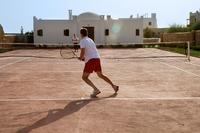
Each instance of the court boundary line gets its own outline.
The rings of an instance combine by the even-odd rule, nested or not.
[[[174,65],[169,64],[162,61],[159,61],[159,59],[155,59],[149,58],[149,59],[160,63],[161,64],[165,65],[169,67],[174,68],[181,71],[186,73],[197,77],[200,78],[200,75],[198,75],[189,71],[185,70]],[[146,51],[146,50],[143,49],[143,51],[147,52]],[[169,52],[168,50],[167,52]]]
[[[190,62],[192,61],[188,62],[188,61],[184,63],[189,64],[191,65],[200,67],[200,65],[195,63]],[[171,60],[175,60],[180,62],[182,62],[173,58],[169,59]],[[164,52],[172,53],[174,52],[166,51]],[[176,54],[181,55],[183,54],[177,53],[173,53]],[[156,49],[162,51],[164,50],[158,49]],[[190,57],[193,58],[198,58],[196,57]],[[159,52],[155,52],[158,54],[159,54]],[[153,51],[152,53],[154,53]],[[192,59],[191,58],[191,60],[192,60]]]
[[[191,65],[200,67],[200,65],[194,63],[188,62],[186,62],[186,63]]]
[[[0,60],[6,60],[7,58],[11,58],[11,59],[15,57],[11,57],[1,58],[1,57],[0,55]]]
[[[173,68],[174,68],[181,71],[186,73],[197,77],[200,78],[200,75],[195,74],[191,72],[178,67],[174,65],[169,64],[161,61],[156,60],[157,59],[151,59],[154,60],[157,62],[158,62],[165,65],[170,67]]]
[[[136,100],[200,100],[200,97],[171,97],[155,98],[113,98],[103,97],[95,98],[84,97],[80,98],[48,98],[44,99],[46,98],[40,99],[42,98],[30,99],[26,98],[28,99],[0,99],[0,102],[13,102],[28,101],[71,101],[86,100],[105,100],[103,99],[110,100],[119,100],[126,101],[131,100],[129,101]]]
[[[7,64],[0,66],[0,69],[2,69],[8,66],[11,66],[12,65],[23,61],[28,59],[30,59],[26,57],[26,58],[21,59]]]

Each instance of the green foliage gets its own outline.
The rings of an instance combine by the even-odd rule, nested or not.
[[[195,23],[191,26],[192,31],[193,30],[200,30],[200,21],[199,21]]]
[[[144,29],[144,38],[153,38],[155,34],[151,29],[147,27],[147,28]]]
[[[158,48],[160,49],[172,52],[183,54],[185,54],[185,49],[184,48],[174,47],[161,47],[163,48]],[[190,55],[195,57],[199,57],[200,59],[200,51],[192,49],[190,51]]]
[[[185,25],[176,24],[172,24],[174,25],[170,25],[170,27],[167,32],[170,33],[183,32],[187,32],[191,31],[190,28],[183,26]]]
[[[27,39],[28,44],[29,43],[33,43],[34,42],[34,38],[33,31],[31,32],[26,32],[25,35]]]
[[[4,35],[4,31],[2,25],[0,23],[0,35]]]
[[[25,35],[28,36],[33,36],[33,31],[29,32],[26,32]]]

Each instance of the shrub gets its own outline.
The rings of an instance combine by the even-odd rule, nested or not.
[[[200,21],[199,21],[195,23],[191,26],[192,31],[193,30],[200,30]]]
[[[190,28],[183,26],[185,25],[174,24],[172,25],[170,25],[170,27],[167,32],[169,33],[182,32],[187,32],[191,31]]]
[[[147,27],[147,28],[144,29],[144,38],[152,38],[156,35],[155,34],[151,29]]]
[[[25,35],[27,39],[28,44],[29,43],[33,43],[34,41],[34,37],[33,32],[26,32]]]

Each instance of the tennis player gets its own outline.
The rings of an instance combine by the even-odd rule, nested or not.
[[[78,42],[79,44],[79,38],[75,35],[77,34],[74,34],[72,40],[74,47],[74,52],[78,52],[79,47]]]
[[[101,93],[99,89],[93,84],[89,78],[89,75],[95,71],[98,76],[98,77],[102,79],[111,85],[115,92],[116,93],[118,92],[119,88],[119,86],[113,84],[111,80],[106,76],[102,73],[102,70],[100,60],[100,56],[97,49],[95,44],[93,40],[88,37],[88,32],[86,28],[82,28],[80,31],[81,37],[82,38],[80,42],[81,51],[79,59],[81,60],[85,60],[85,67],[83,72],[82,79],[90,86],[94,89],[93,93],[90,95],[93,99],[94,98],[99,94]]]

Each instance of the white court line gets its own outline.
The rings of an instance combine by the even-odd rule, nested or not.
[[[155,59],[151,59],[154,60],[162,64],[169,66],[169,67],[174,68],[189,74],[200,78],[200,75],[198,75],[189,71],[187,71],[176,66],[168,64],[169,63],[165,63],[161,61]]]
[[[21,59],[7,64],[5,65],[0,66],[0,69],[4,68],[11,65],[21,62],[27,59],[30,59],[26,57],[26,58]]]
[[[5,59],[11,58],[11,59],[15,57],[9,57],[1,58],[1,57],[0,55],[0,60],[7,60]]]
[[[155,61],[170,67],[173,68],[174,68],[181,71],[189,74],[197,77],[200,78],[200,75],[198,75],[189,71],[182,69],[174,65],[169,65],[171,64],[165,63],[164,62],[157,60],[159,59],[149,59]],[[146,53],[146,50],[142,50],[145,51]]]
[[[174,97],[170,97],[156,98],[110,98],[102,97],[96,98],[90,99],[92,98],[87,98],[81,97],[83,98],[55,98],[39,99],[0,99],[0,102],[13,102],[28,101],[71,101],[86,100],[105,100],[103,99],[108,100],[116,100],[129,101],[130,99],[130,101],[134,100],[132,101],[137,100],[200,100],[200,97],[182,97],[178,98]]]
[[[185,62],[186,64],[190,64],[191,65],[200,67],[200,65],[189,62]],[[173,60],[178,61],[176,59],[172,58],[169,60]],[[168,51],[167,51],[165,52],[172,53]],[[159,54],[159,52],[157,52],[155,53]],[[155,52],[151,52],[154,54]],[[195,58],[197,57],[193,57],[191,58]],[[178,54],[181,55],[183,54]],[[179,62],[181,62],[180,60]],[[183,55],[183,57],[184,57],[184,56]],[[188,59],[187,58],[187,60],[188,60]]]
[[[200,67],[200,65],[189,62],[187,62],[185,63],[189,64]]]
[[[189,62],[184,62],[184,63],[194,66],[196,66],[200,67],[200,65]],[[178,60],[173,58],[167,60],[173,60],[177,62],[183,62],[183,61]],[[187,61],[189,60],[187,59],[186,59]],[[163,58],[163,60],[164,60],[164,59]]]
[[[84,71],[74,71],[68,70],[70,71],[43,71],[38,73],[82,73]],[[36,71],[36,73],[37,73],[37,72]]]
[[[200,65],[198,64],[193,63],[189,62],[184,62],[187,64],[190,64],[191,65],[200,67]],[[178,61],[175,59],[170,59],[173,60]],[[172,53],[168,51],[167,51],[165,52]],[[158,54],[159,54],[159,52],[155,52]],[[193,57],[191,58],[196,58],[197,57]],[[152,52],[153,54],[155,53],[153,52]],[[183,54],[178,54],[180,55],[181,55]],[[175,53],[177,54],[179,53]],[[188,59],[186,60],[188,61]],[[180,60],[179,62],[181,62]],[[184,57],[184,56],[183,55],[183,57]],[[192,60],[193,59],[191,59],[191,60]]]

